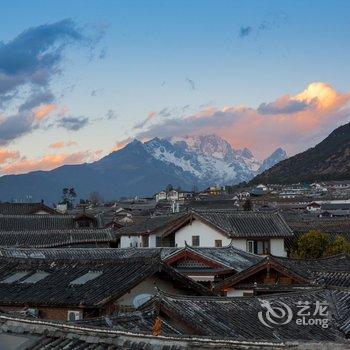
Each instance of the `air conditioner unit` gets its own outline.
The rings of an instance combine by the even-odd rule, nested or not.
[[[67,314],[67,320],[69,321],[73,321],[82,320],[83,318],[83,312],[81,311],[69,310]]]
[[[29,308],[25,310],[26,317],[27,316],[38,318],[39,316],[39,310],[35,308]]]

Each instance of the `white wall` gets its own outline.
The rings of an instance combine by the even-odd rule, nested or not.
[[[140,244],[141,240],[139,236],[121,236],[120,243],[120,248],[130,248],[130,242],[132,245],[132,247],[140,247]]]
[[[232,239],[232,244],[230,238],[216,230],[210,226],[198,220],[193,220],[191,224],[188,224],[180,229],[175,234],[175,246],[180,247],[185,247],[185,240],[190,247],[192,244],[192,236],[200,235],[200,247],[215,247],[215,240],[222,240],[222,247],[231,244],[236,248],[247,252],[247,239],[243,238]],[[272,238],[270,242],[271,255],[286,257],[287,255],[284,246],[284,238]],[[138,236],[122,236],[120,247],[125,248],[130,247],[131,242],[133,247],[141,247],[142,239]],[[149,235],[149,247],[156,247],[156,235]]]
[[[244,293],[253,293],[253,290],[236,290],[232,288],[233,289],[228,290],[227,293],[227,297],[242,297]]]
[[[247,251],[247,239],[233,239],[232,242],[232,246],[233,246],[238,249],[245,251]]]
[[[286,257],[287,255],[284,245],[284,239],[282,238],[271,238],[270,242],[270,246],[271,254],[277,256]]]
[[[185,240],[188,245],[192,245],[192,236],[196,236],[196,235],[200,236],[200,247],[215,247],[215,240],[222,240],[222,245],[224,246],[230,243],[231,239],[224,235],[207,225],[195,219],[192,223],[187,225],[176,232],[175,237],[175,244],[179,247],[185,247]]]
[[[166,281],[161,279],[156,276],[151,276],[153,277],[148,278],[133,288],[127,293],[125,294],[114,303],[121,306],[129,306],[133,307],[133,301],[136,296],[140,294],[149,294],[152,296],[156,294],[156,286],[163,291],[173,294],[184,294],[180,291],[178,289],[174,288],[171,281]]]

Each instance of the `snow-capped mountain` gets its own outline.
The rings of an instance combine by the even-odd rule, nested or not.
[[[285,151],[281,148],[278,148],[267,158],[264,160],[259,169],[258,173],[261,173],[270,168],[281,161],[287,159],[287,155]]]
[[[172,165],[183,170],[190,173],[202,183],[207,185],[214,184],[220,185],[225,184],[233,184],[249,180],[262,171],[262,167],[271,166],[282,159],[279,158],[286,156],[283,150],[277,150],[262,163],[255,158],[249,149],[236,150],[226,141],[216,135],[202,135],[200,136],[193,136],[177,137],[166,139],[155,138],[145,143],[147,151],[155,158],[169,165]]]
[[[92,191],[98,191],[105,200],[114,200],[122,196],[152,195],[169,184],[189,190],[196,186],[201,189],[211,185],[229,185],[252,179],[262,168],[272,165],[286,154],[282,151],[278,150],[261,164],[248,149],[234,150],[229,143],[215,135],[205,135],[205,136],[162,139],[156,138],[144,143],[134,140],[118,151],[113,152],[97,161],[89,163],[62,166],[49,171],[36,171],[20,175],[7,175],[0,177],[0,200],[5,201],[25,198],[30,194],[35,202],[43,199],[48,203],[58,201],[63,187],[74,187],[80,198],[87,198]]]

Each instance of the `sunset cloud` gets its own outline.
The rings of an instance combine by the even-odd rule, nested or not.
[[[117,151],[123,148],[134,139],[131,137],[129,137],[121,141],[117,141],[113,148],[112,147],[112,151]]]
[[[60,141],[53,143],[49,145],[49,148],[56,149],[58,149],[66,147],[76,146],[77,144],[77,142],[75,141],[69,141],[67,142],[63,141]]]
[[[53,111],[56,109],[56,105],[54,104],[46,104],[48,105],[43,105],[34,110],[35,117],[37,121],[41,121],[42,120],[46,117]]]
[[[19,174],[26,173],[31,171],[40,170],[51,170],[62,165],[75,164],[92,161],[95,160],[97,155],[100,155],[100,151],[85,151],[83,152],[79,152],[68,154],[64,153],[51,155],[46,155],[42,157],[35,159],[30,159],[22,158],[15,162],[12,162],[1,167],[1,174]],[[1,159],[1,152],[0,154],[0,161]]]
[[[336,127],[350,120],[350,93],[342,93],[337,91],[328,84],[321,82],[316,82],[308,85],[305,90],[293,96],[283,95],[274,101],[262,104],[257,108],[242,106],[229,106],[219,109],[210,107],[188,116],[163,120],[158,123],[150,125],[144,130],[139,132],[135,137],[142,140],[157,137],[166,137],[215,133],[229,141],[233,147],[239,148],[248,147],[261,159],[278,147],[284,147],[289,154],[294,154],[314,145]]]
[[[134,126],[134,129],[141,129],[145,127],[148,123],[157,117],[157,113],[154,111],[153,111],[148,114],[148,115],[144,120]]]
[[[20,153],[17,151],[9,151],[4,149],[0,149],[0,164],[2,164],[9,161],[13,161],[19,159],[20,157]]]

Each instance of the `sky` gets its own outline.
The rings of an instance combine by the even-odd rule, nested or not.
[[[263,159],[280,146],[291,156],[315,145],[337,127],[350,121],[350,41],[349,0],[295,0],[287,1],[249,0],[135,1],[89,0],[31,1],[3,0],[0,27],[0,175],[24,173],[34,170],[48,170],[64,164],[91,162],[119,149],[134,138],[144,141],[156,137],[214,134],[221,136],[235,148],[248,147],[258,159]]]

